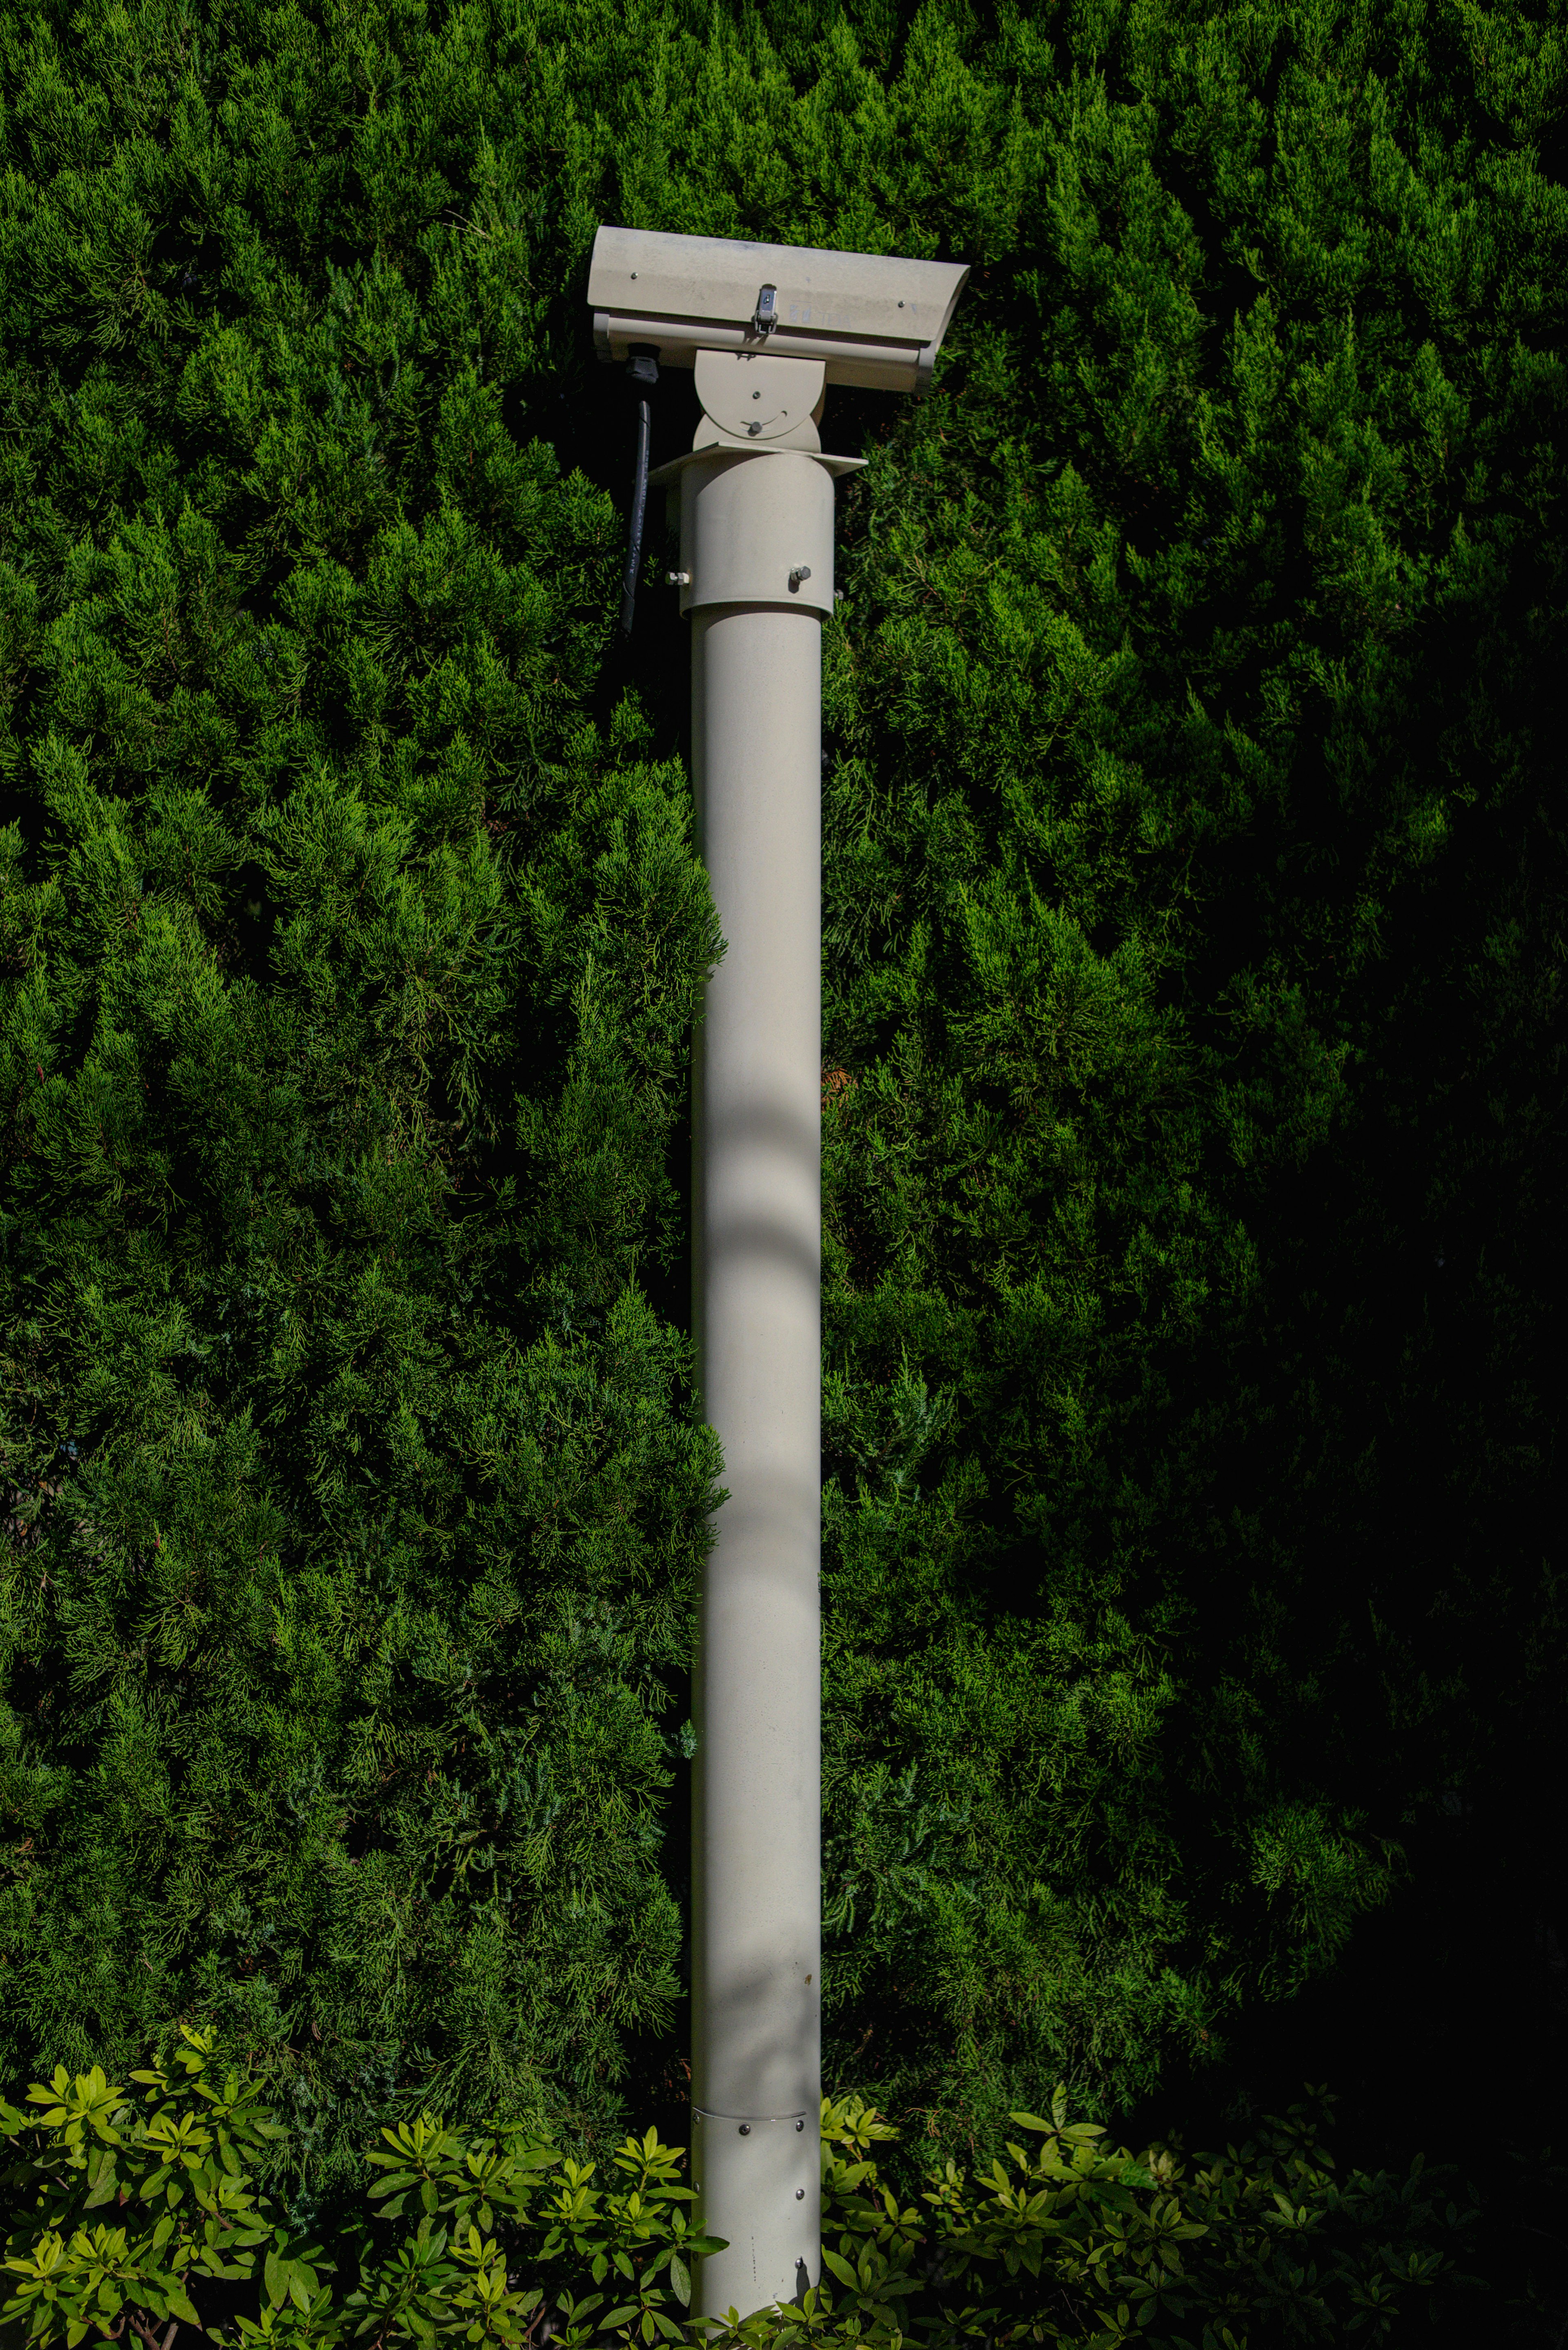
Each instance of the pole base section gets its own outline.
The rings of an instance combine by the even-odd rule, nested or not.
[[[818,2116],[741,2117],[692,2111],[692,2182],[696,2194],[694,2221],[699,2232],[722,2232],[719,2215],[744,2215],[744,2231],[724,2250],[697,2262],[693,2293],[693,2314],[722,2318],[732,2306],[742,2316],[798,2301],[818,2280],[820,2211],[820,2131]]]

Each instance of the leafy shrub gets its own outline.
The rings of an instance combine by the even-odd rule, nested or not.
[[[368,2194],[327,2245],[297,2232],[267,2188],[288,2133],[264,2110],[255,2077],[215,2067],[213,2034],[185,2031],[175,2077],[162,2065],[136,2073],[140,2100],[94,2071],[29,2090],[30,2114],[0,2107],[13,2157],[5,2179],[10,2298],[0,2314],[6,2342],[73,2350],[89,2336],[171,2350],[182,2326],[202,2327],[221,2344],[306,2346],[557,2342],[566,2350],[715,2338],[719,2345],[847,2350],[1054,2341],[1111,2347],[1128,2340],[1242,2350],[1251,2339],[1385,2341],[1399,2317],[1461,2280],[1456,2256],[1469,2222],[1417,2160],[1404,2181],[1354,2173],[1341,2187],[1317,2130],[1324,2097],[1269,2124],[1256,2142],[1189,2163],[1176,2147],[1109,2150],[1098,2126],[1069,2121],[1063,2090],[1046,2116],[1013,2115],[1020,2135],[983,2172],[945,2164],[909,2207],[880,2174],[876,2148],[898,2135],[859,2098],[823,2101],[824,2280],[798,2306],[706,2324],[689,2316],[691,2258],[717,2241],[692,2232],[677,2147],[628,2137],[611,2158],[614,2178],[507,2124],[464,2134],[429,2116],[383,2130]]]

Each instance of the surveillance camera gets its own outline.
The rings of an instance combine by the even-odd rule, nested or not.
[[[969,270],[962,265],[641,231],[606,225],[597,230],[587,286],[597,348],[606,360],[625,360],[633,344],[655,348],[663,365],[692,367],[700,351],[749,353],[822,362],[827,384],[905,392],[923,391]]]

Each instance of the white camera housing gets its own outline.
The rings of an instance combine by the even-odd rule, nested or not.
[[[605,360],[625,360],[633,344],[655,348],[664,366],[692,367],[699,352],[737,352],[823,363],[826,384],[907,393],[923,391],[969,271],[966,265],[607,227],[597,230],[587,287],[597,349]]]

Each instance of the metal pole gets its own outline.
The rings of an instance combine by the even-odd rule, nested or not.
[[[682,479],[683,545],[693,626],[693,746],[699,837],[726,945],[697,1035],[694,1095],[694,1316],[703,1409],[723,1443],[725,1491],[701,1587],[697,1664],[694,1817],[693,2147],[698,2223],[730,2245],[700,2263],[693,2308],[705,2316],[786,2303],[819,2278],[820,1903],[820,965],[821,608],[831,602],[832,479],[811,456],[774,452],[688,459]]]
[[[728,951],[710,988],[695,1055],[694,1315],[704,1412],[723,1443],[726,1491],[701,1589],[695,1700],[693,2168],[698,2225],[729,2247],[698,2264],[696,2314],[746,2314],[794,2298],[819,2276],[820,1937],[819,1328],[821,615],[833,609],[833,478],[865,461],[823,455],[815,426],[827,381],[892,391],[923,391],[968,272],[966,265],[772,245],[602,224],[596,237],[587,291],[603,358],[691,368],[702,414],[691,452],[649,478],[680,495],[681,609],[693,617],[694,764],[700,837]],[[643,464],[640,445],[628,585],[635,584]]]

